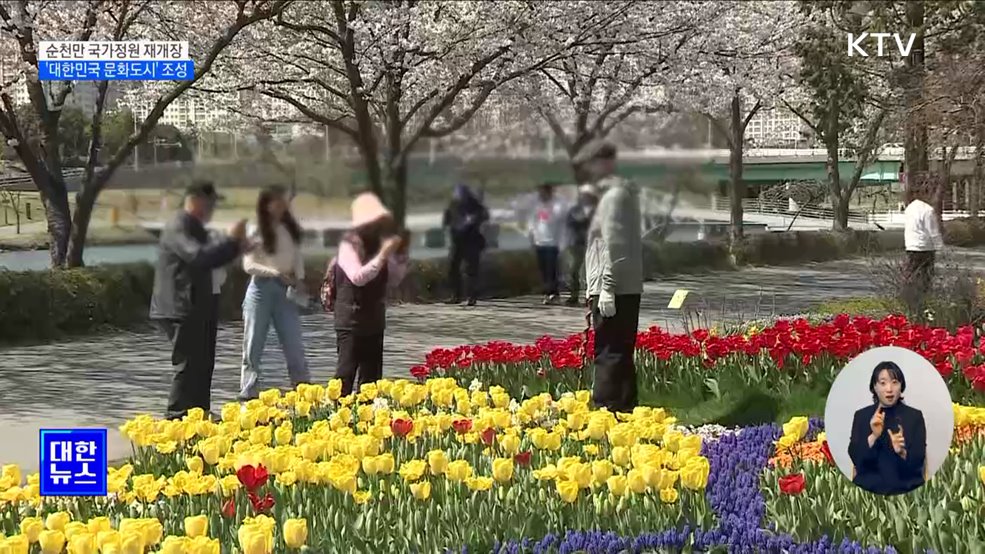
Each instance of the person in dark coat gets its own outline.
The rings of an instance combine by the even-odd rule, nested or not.
[[[483,224],[489,220],[489,214],[487,209],[468,186],[460,184],[455,187],[452,201],[444,212],[443,226],[449,230],[451,242],[449,257],[449,268],[448,281],[453,294],[447,303],[458,304],[462,299],[462,281],[461,276],[463,262],[466,276],[465,290],[468,306],[474,306],[477,302],[479,265],[482,251],[486,248],[486,241],[482,231]]]
[[[570,259],[569,278],[569,297],[566,303],[570,306],[576,306],[580,304],[580,288],[584,271],[584,264],[588,238],[588,232],[598,201],[597,189],[591,183],[579,187],[579,196],[577,204],[571,207],[568,211],[566,221],[569,244],[568,250]]]
[[[909,492],[923,485],[925,481],[926,447],[927,432],[922,412],[905,404],[902,395],[906,388],[905,376],[899,366],[892,361],[884,361],[875,367],[871,376],[869,388],[873,396],[873,404],[859,409],[854,416],[849,447],[849,452],[855,471],[853,482],[867,491],[884,495],[893,495]]]
[[[165,333],[172,345],[171,361],[174,372],[165,416],[171,419],[182,418],[192,407],[210,411],[212,377],[214,369],[218,314],[218,294],[214,293],[213,275],[215,270],[229,264],[246,250],[246,220],[239,221],[230,229],[228,237],[211,240],[205,226],[211,218],[219,196],[211,182],[196,182],[186,190],[183,209],[163,228],[160,238],[149,316]]]

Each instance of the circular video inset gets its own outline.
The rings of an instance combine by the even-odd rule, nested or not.
[[[951,396],[946,384],[932,363],[915,352],[901,347],[888,346],[870,349],[851,360],[837,376],[828,395],[824,416],[827,441],[833,457],[841,472],[860,488],[880,495],[897,495],[917,489],[933,476],[946,459],[952,441],[954,418]]]

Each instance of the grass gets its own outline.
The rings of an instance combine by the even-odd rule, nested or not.
[[[91,246],[102,246],[136,244],[152,244],[157,242],[157,238],[151,233],[140,227],[133,225],[122,225],[118,227],[105,226],[90,228],[87,244]],[[19,234],[0,235],[0,251],[6,250],[13,251],[36,250],[48,249],[50,242],[50,237],[46,231],[32,231]]]
[[[894,313],[899,313],[901,309],[894,300],[873,296],[855,297],[844,299],[828,300],[820,303],[811,310],[815,313],[826,315],[845,313],[875,317],[882,317]]]

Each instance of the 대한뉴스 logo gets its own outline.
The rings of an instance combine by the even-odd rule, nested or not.
[[[852,33],[848,33],[847,37],[848,41],[848,56],[853,56],[858,55],[864,57],[869,57],[869,53],[863,49],[863,42],[870,37],[876,41],[876,57],[883,57],[888,54],[884,54],[885,49],[884,39],[893,37],[900,55],[905,57],[909,55],[915,40],[915,34],[911,33],[905,47],[899,33],[862,33],[856,36]]]

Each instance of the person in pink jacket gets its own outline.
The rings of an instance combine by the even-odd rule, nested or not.
[[[407,273],[408,253],[408,236],[406,232],[397,232],[393,217],[374,193],[362,193],[354,200],[352,206],[352,229],[342,237],[336,260],[334,314],[338,359],[336,378],[343,380],[343,396],[357,391],[362,383],[372,383],[382,378],[384,337],[388,291],[397,286]]]

